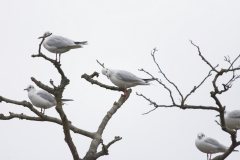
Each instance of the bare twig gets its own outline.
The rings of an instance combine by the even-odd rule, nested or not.
[[[224,57],[225,59],[224,60],[230,63],[230,65],[228,69],[228,71],[231,67],[233,70],[233,64],[237,61],[235,60],[239,59],[240,55],[240,53],[234,60],[231,64],[230,57],[228,56],[229,57]]]
[[[110,90],[119,91],[123,91],[124,93],[124,89],[117,87],[113,86],[109,86],[101,83],[96,80],[92,79],[92,77],[86,74],[84,74],[80,77],[83,78],[92,84],[95,84],[99,86]]]
[[[50,83],[53,87],[54,89],[58,88],[54,85],[54,82],[51,78],[50,80]]]
[[[212,75],[211,72],[214,70],[210,70],[208,74],[201,82],[198,86],[193,86],[195,87],[191,90],[189,94],[187,94],[183,101],[183,105],[185,101],[186,103],[187,98],[193,93],[204,83],[206,79]],[[215,69],[218,65],[215,67],[214,67]]]
[[[114,140],[113,140],[106,145],[105,145],[102,143],[101,142],[102,146],[102,150],[96,154],[95,158],[97,159],[98,158],[104,155],[108,155],[109,154],[108,151],[109,147],[116,142],[121,140],[122,138],[123,137],[115,136]]]
[[[96,60],[98,64],[104,68],[105,68],[104,65],[104,63],[101,63],[97,60]]]
[[[153,57],[154,62],[157,66],[159,70],[159,71],[169,83],[173,85],[179,94],[181,98],[181,101],[183,101],[183,97],[182,94],[178,88],[175,84],[176,83],[174,83],[167,78],[167,77],[161,69],[159,65],[156,61],[155,57],[155,53],[157,50],[155,47],[151,53],[152,59]]]
[[[151,74],[143,69],[139,69],[139,71],[142,71],[149,75],[154,79],[156,79],[157,82],[161,85],[168,91],[173,104],[175,104],[174,98],[173,97],[172,92],[164,83],[163,84],[161,80],[159,80],[156,78]]]
[[[154,105],[155,109],[150,110],[149,112],[143,113],[143,115],[147,114],[151,112],[157,108],[163,107],[168,108],[177,107],[181,109],[198,109],[213,110],[218,111],[220,110],[216,107],[210,106],[203,106],[189,105],[185,104],[177,105],[179,104],[171,105],[159,105],[155,102],[151,100],[142,94],[135,93],[137,94],[137,95],[142,97],[150,103],[149,105]]]
[[[190,40],[191,44],[197,48],[198,50],[199,55],[202,59],[202,60],[208,64],[211,68],[212,70],[218,73],[218,71],[207,61],[201,53],[199,46],[195,45],[192,41],[193,40]]]

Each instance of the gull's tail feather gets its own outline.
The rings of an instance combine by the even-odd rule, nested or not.
[[[88,45],[88,42],[86,41],[82,41],[84,42],[73,42],[76,44]]]
[[[148,83],[148,82],[152,81],[157,80],[157,78],[154,78],[150,79],[143,79],[144,81]]]
[[[62,101],[75,101],[72,99],[62,99]]]

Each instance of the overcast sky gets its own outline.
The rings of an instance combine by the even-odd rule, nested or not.
[[[107,0],[95,1],[91,0],[85,1],[59,1],[55,0],[47,1],[15,0],[1,1],[0,7],[0,19],[1,23],[0,38],[1,47],[0,62],[1,73],[0,96],[21,101],[28,100],[27,92],[22,90],[30,84],[34,84],[29,77],[33,77],[48,85],[51,78],[58,85],[61,78],[54,66],[41,58],[32,58],[31,54],[38,54],[39,37],[46,31],[77,41],[88,41],[89,45],[82,48],[69,51],[61,56],[62,68],[70,81],[64,93],[64,98],[70,98],[75,100],[64,107],[65,112],[74,125],[82,129],[94,132],[107,112],[118,99],[122,93],[101,88],[80,78],[83,73],[90,74],[94,71],[101,71],[101,66],[96,63],[96,58],[108,68],[127,70],[142,78],[150,78],[144,73],[137,70],[143,68],[150,72],[158,78],[164,80],[153,61],[150,53],[153,48],[157,47],[156,59],[164,72],[179,88],[181,92],[185,95],[206,76],[210,69],[200,58],[196,48],[190,44],[189,40],[200,46],[202,53],[214,66],[218,64],[223,68],[229,65],[222,60],[228,55],[233,59],[239,54],[240,25],[239,21],[240,13],[240,1],[206,0],[197,1],[187,0],[131,0],[119,0],[115,1]],[[183,110],[176,108],[160,108],[147,115],[141,115],[153,108],[147,101],[136,95],[136,92],[141,93],[160,104],[171,104],[168,92],[154,81],[155,85],[134,87],[131,96],[112,118],[106,128],[102,138],[105,144],[112,140],[116,135],[124,138],[112,146],[109,151],[109,155],[99,158],[105,160],[120,160],[147,159],[151,160],[164,159],[172,160],[179,159],[190,159],[201,160],[206,158],[206,154],[199,151],[195,146],[195,140],[198,133],[202,132],[207,136],[215,138],[221,143],[228,146],[231,144],[230,136],[226,133],[214,122],[216,111],[188,110]],[[15,119],[0,122],[1,133],[0,140],[1,160],[42,160],[55,159],[62,160],[73,159],[65,140],[61,126],[46,122],[37,122]],[[213,76],[208,79],[204,85],[187,100],[186,104],[216,106],[210,94]],[[236,81],[230,90],[220,96],[222,104],[229,110],[239,109],[239,89],[240,82]],[[35,116],[28,108],[4,103],[0,103],[0,113],[7,115],[11,112]],[[72,133],[73,139],[81,157],[85,155],[89,147],[91,139]],[[113,85],[102,73],[97,80],[108,85]],[[46,110],[46,115],[59,117],[55,109],[51,108]],[[233,153],[226,159],[231,160],[239,159],[240,153]],[[227,81],[231,75],[226,75],[218,81],[219,86]],[[56,58],[53,54],[42,48],[42,52],[51,58]],[[174,90],[174,96],[177,102],[179,98],[178,94]]]

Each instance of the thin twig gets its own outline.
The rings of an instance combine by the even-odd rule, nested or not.
[[[190,40],[191,44],[197,48],[198,50],[199,55],[202,59],[202,60],[208,64],[211,68],[212,70],[218,73],[218,71],[207,61],[201,53],[199,46],[195,45],[192,41],[193,40]]]
[[[157,50],[155,47],[151,53],[152,59],[153,57],[154,62],[157,66],[159,70],[159,71],[169,83],[173,85],[179,94],[181,98],[181,101],[183,101],[183,96],[179,89],[178,88],[175,84],[176,83],[174,83],[167,78],[167,77],[161,69],[159,65],[156,61],[155,57],[155,53]]]
[[[104,68],[105,68],[104,65],[104,63],[101,63],[97,60],[96,60],[98,64]]]
[[[150,76],[154,79],[168,91],[173,104],[175,104],[174,97],[173,99],[172,91],[160,80],[159,80],[156,78],[151,74],[143,69],[139,69],[139,71],[143,71],[144,72]]]
[[[210,70],[207,76],[202,80],[198,86],[194,86],[194,88],[190,91],[188,95],[187,94],[183,101],[183,103],[186,102],[187,98],[193,93],[204,83],[206,79],[212,75],[211,72],[214,70]],[[218,67],[218,65],[215,67],[214,68]]]
[[[108,152],[108,148],[109,150],[110,146],[116,142],[121,140],[122,138],[123,137],[115,136],[114,140],[113,140],[106,145],[105,146],[102,142],[102,150],[100,152],[96,153],[95,159],[96,157],[96,159],[104,155],[108,155],[109,153]]]

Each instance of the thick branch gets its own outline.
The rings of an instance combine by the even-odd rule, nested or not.
[[[31,77],[31,79],[38,87],[43,89],[44,90],[45,90],[50,93],[53,94],[54,94],[54,89],[53,89],[46,85],[42,83],[40,83],[42,82],[37,80],[33,77]]]
[[[101,135],[102,135],[103,132],[107,124],[111,118],[116,112],[123,104],[129,97],[131,92],[133,91],[130,88],[128,91],[127,89],[126,96],[121,95],[120,100],[119,98],[118,102],[114,102],[113,106],[107,113],[103,119],[99,127],[98,128],[97,133]]]
[[[23,114],[18,114],[10,112],[9,113],[10,115],[9,116],[5,116],[2,114],[0,114],[0,119],[3,120],[10,120],[16,118],[28,120],[35,121],[45,122],[44,121],[55,123],[61,125],[62,125],[62,121],[60,119],[53,117],[45,115],[43,116],[45,117],[34,117],[26,115],[22,113]],[[90,138],[94,138],[94,133],[89,132],[78,128],[71,124],[70,120],[69,122],[69,126],[70,130],[74,132],[75,133],[77,133]]]
[[[240,145],[240,141],[236,142],[236,143],[231,145],[227,151],[221,155],[217,156],[211,160],[223,160],[231,154],[236,147]]]
[[[69,147],[71,151],[72,155],[74,159],[75,160],[80,160],[77,150],[72,140],[70,132],[70,127],[68,122],[69,122],[66,115],[63,110],[62,105],[62,103],[58,103],[56,107],[56,109],[60,116],[63,124],[62,127],[63,125],[64,136],[65,134],[65,140]]]
[[[128,89],[126,93],[126,97],[122,95],[121,96],[118,101],[119,102],[114,102],[113,106],[112,107],[107,113],[103,119],[101,123],[98,128],[97,132],[95,133],[95,137],[92,141],[88,151],[85,157],[84,156],[84,160],[95,160],[96,158],[97,149],[99,145],[102,141],[102,137],[101,139],[104,130],[107,124],[111,118],[116,112],[123,104],[129,97],[132,91],[131,89]]]
[[[61,118],[66,143],[67,143],[70,150],[74,159],[75,160],[80,160],[77,150],[72,140],[70,132],[70,128],[69,121],[66,115],[63,110],[62,105],[61,98],[62,100],[62,94],[65,88],[69,83],[70,81],[65,75],[62,69],[61,68],[61,64],[54,60],[49,58],[43,54],[41,52],[41,46],[44,40],[44,38],[39,45],[39,51],[38,55],[32,55],[32,57],[41,57],[48,61],[52,63],[58,71],[61,76],[61,81],[59,86],[58,87],[54,87],[54,89],[51,89],[51,88],[47,86],[42,84],[41,82],[36,80],[33,77],[32,79],[39,87],[48,90],[46,91],[51,91],[50,93],[54,94],[55,98],[56,98],[57,104],[56,109],[59,114]],[[54,86],[52,81],[49,82]]]

